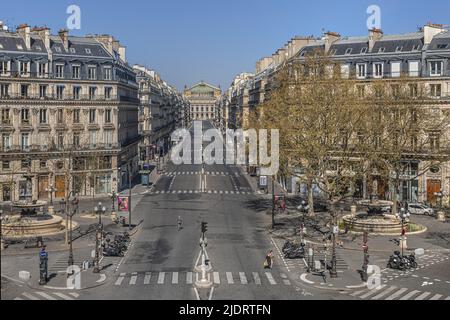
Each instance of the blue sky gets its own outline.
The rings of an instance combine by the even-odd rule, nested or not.
[[[0,19],[12,27],[25,22],[32,26],[48,25],[54,34],[66,24],[67,17],[66,10],[69,5],[75,4],[81,7],[82,29],[70,32],[76,35],[92,33],[113,35],[127,46],[127,58],[130,63],[140,63],[158,71],[164,79],[181,90],[186,85],[192,85],[201,80],[227,88],[236,74],[244,71],[253,72],[255,62],[260,58],[271,54],[278,48],[282,46],[294,35],[309,35],[320,36],[324,29],[338,32],[344,36],[367,34],[366,22],[368,17],[366,11],[369,5],[375,4],[381,7],[381,27],[385,33],[398,33],[414,31],[428,22],[450,24],[450,0],[429,0],[425,2],[417,0],[316,0],[312,1],[290,0],[159,0],[130,0],[126,1],[100,0],[38,0],[22,0],[20,6],[14,1],[3,1]]]

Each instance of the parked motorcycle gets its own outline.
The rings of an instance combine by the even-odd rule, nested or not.
[[[402,270],[404,270],[406,269],[405,264],[402,257],[400,256],[400,252],[395,250],[394,255],[390,256],[389,263],[388,261],[387,268]]]

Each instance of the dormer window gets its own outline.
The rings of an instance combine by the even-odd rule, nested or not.
[[[4,45],[0,43],[0,49],[1,49],[5,48],[2,46]]]
[[[402,52],[403,48],[402,46],[397,46],[396,51],[397,52]]]
[[[362,48],[360,53],[363,54],[367,53],[368,48],[366,47],[364,47]]]
[[[23,46],[21,44],[17,44],[17,49],[19,50],[23,50]]]
[[[42,48],[39,46],[37,46],[35,47],[37,51],[42,51]]]
[[[303,57],[305,56],[306,52],[307,51],[303,51],[300,56]]]
[[[336,49],[332,49],[330,52],[330,55],[334,56],[336,54],[337,50]]]
[[[351,54],[353,49],[351,48],[347,48],[345,53],[346,55],[350,55]]]
[[[431,61],[430,64],[430,75],[433,76],[439,76],[443,75],[443,62],[441,61]]]
[[[384,53],[385,51],[385,47],[382,47],[379,49],[379,53]]]
[[[420,43],[419,45],[415,45],[413,49],[413,51],[419,51],[421,47]]]
[[[437,49],[446,49],[448,46],[448,44],[438,44],[437,47]]]
[[[75,48],[71,47],[73,48],[70,48],[70,52],[75,54],[76,52]]]
[[[91,50],[88,48],[85,49],[86,54],[91,54]]]
[[[61,53],[61,48],[59,47],[55,47],[55,51],[59,53]]]

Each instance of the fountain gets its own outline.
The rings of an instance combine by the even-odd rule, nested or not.
[[[48,204],[43,201],[19,201],[12,204],[14,214],[8,216],[4,215],[1,220],[2,238],[15,240],[55,235],[59,234],[65,231],[66,226],[63,218],[44,213],[44,207]]]
[[[402,222],[393,215],[385,213],[383,209],[387,207],[392,208],[393,204],[391,201],[379,200],[377,195],[374,190],[378,190],[378,184],[375,179],[373,187],[374,192],[368,200],[363,200],[357,203],[367,208],[367,211],[363,213],[358,213],[355,215],[348,215],[343,218],[344,225],[348,230],[361,233],[365,232],[385,234],[400,234],[402,231]]]

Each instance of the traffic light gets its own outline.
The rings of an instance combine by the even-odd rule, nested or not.
[[[207,231],[207,223],[206,222],[202,222],[202,226],[201,229],[202,233],[206,233]]]

